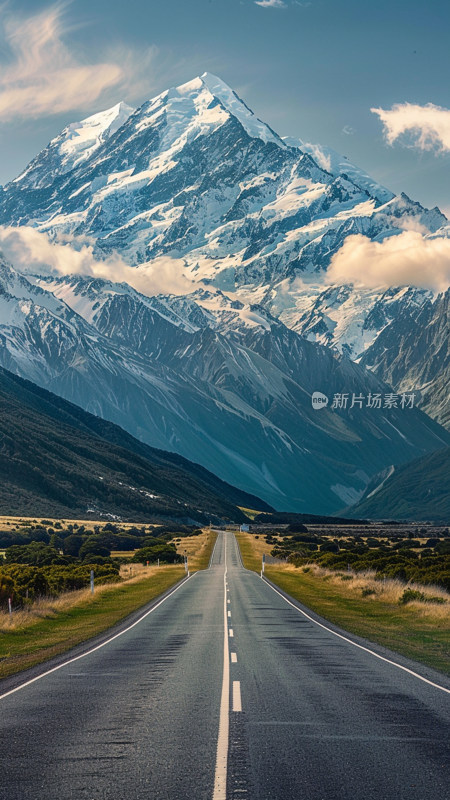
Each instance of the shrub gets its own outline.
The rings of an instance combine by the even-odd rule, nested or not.
[[[77,590],[88,586],[90,582],[90,573],[93,568],[95,581],[100,584],[120,581],[118,566],[109,564],[105,565],[80,564],[66,565],[54,565],[39,567],[20,564],[11,564],[0,568],[0,603],[5,607],[8,597],[13,597],[13,602],[16,607],[26,605],[27,599],[31,601],[42,596],[51,596],[55,597],[66,591]]]
[[[320,548],[320,552],[323,553],[338,553],[339,551],[339,546],[337,543],[333,542],[327,542],[323,544],[322,544]]]
[[[417,590],[405,589],[399,601],[400,604],[406,604],[413,601],[426,602],[426,596],[424,593]]]
[[[175,546],[167,544],[161,544],[151,547],[144,547],[137,551],[131,560],[133,562],[141,563],[145,564],[146,562],[153,563],[157,562],[159,560],[168,563],[179,563],[183,561],[183,557],[176,552]]]

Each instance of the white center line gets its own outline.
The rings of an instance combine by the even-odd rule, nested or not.
[[[237,654],[234,652],[232,652],[231,655],[231,662],[233,663],[237,663]]]
[[[233,712],[241,712],[242,710],[241,694],[240,683],[239,681],[233,681],[233,689],[232,708]]]
[[[224,555],[225,561],[224,584],[224,649],[223,672],[222,688],[220,710],[219,729],[217,745],[215,775],[213,800],[226,800],[227,790],[227,770],[229,738],[229,703],[230,687],[229,648],[227,632],[228,628],[227,622],[226,583],[227,570],[226,549],[227,539],[225,535],[225,544]]]
[[[229,609],[228,613],[228,617],[231,617],[231,612]]]
[[[234,636],[233,630],[231,627],[229,630],[229,636],[232,637]]]

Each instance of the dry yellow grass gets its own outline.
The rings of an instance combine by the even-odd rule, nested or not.
[[[260,511],[244,507],[239,507],[242,512],[251,520],[253,521],[256,516],[261,513]]]
[[[177,538],[173,540],[176,546],[177,552],[182,555],[187,555],[189,572],[193,572],[204,569],[208,566],[209,560],[217,535],[216,533],[208,528],[202,530],[202,533],[198,535],[179,539]]]
[[[100,520],[92,518],[86,519],[77,519],[45,517],[8,516],[0,515],[0,525],[4,525],[19,526],[33,524],[41,524],[43,520],[47,520],[51,523],[59,522],[65,525],[71,524],[83,525],[89,528],[97,525],[101,527],[108,523],[118,524],[122,530],[127,530],[132,527],[160,527],[160,524],[155,523],[131,522],[123,522],[104,518]]]
[[[351,572],[338,572],[321,567],[315,564],[311,564],[301,567],[287,565],[280,567],[283,572],[300,573],[306,574],[306,570],[317,577],[340,589],[340,593],[348,597],[356,596],[363,596],[363,592],[367,592],[365,599],[372,601],[380,600],[390,604],[399,604],[405,589],[421,592],[427,598],[426,602],[413,600],[407,604],[409,608],[413,609],[421,616],[443,620],[450,620],[450,595],[441,587],[410,582],[406,584],[400,580],[392,579],[377,580],[375,571],[371,571],[355,573]],[[446,603],[438,602],[434,603],[431,599],[438,597]]]
[[[359,572],[340,572],[322,567],[313,563],[300,567],[296,567],[290,564],[282,565],[277,565],[277,571],[300,575],[308,572],[317,577],[338,588],[341,594],[346,597],[363,596],[363,592],[367,592],[364,599],[371,600],[380,600],[392,604],[398,604],[406,588],[421,592],[427,598],[437,597],[447,602],[430,602],[412,601],[407,604],[409,608],[413,608],[422,616],[441,620],[450,619],[450,594],[444,589],[437,586],[417,584],[412,582],[406,583],[393,579],[377,580],[375,571]],[[270,554],[274,544],[267,544],[264,536],[256,540],[254,534],[244,533],[237,533],[237,537],[245,563],[246,558],[248,568],[259,571],[261,567],[262,554]]]
[[[264,536],[260,536],[256,539],[254,534],[242,532],[238,532],[235,534],[239,545],[244,563],[245,567],[259,572],[261,570],[263,554],[269,555],[274,546],[273,544],[267,544]]]
[[[98,599],[98,597],[125,585],[132,584],[152,577],[158,570],[158,566],[146,567],[139,564],[133,564],[131,569],[127,566],[122,566],[120,572],[122,580],[119,582],[100,585],[96,585],[94,594],[92,594],[89,587],[71,592],[66,592],[55,598],[41,597],[27,607],[14,611],[11,615],[6,611],[0,610],[0,632],[12,631],[28,627],[45,618],[55,617],[62,612],[65,612],[81,604],[88,604]]]

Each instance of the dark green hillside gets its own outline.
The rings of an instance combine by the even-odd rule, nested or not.
[[[239,521],[246,519],[236,505],[266,510],[271,508],[259,499],[225,483],[203,468],[179,456],[154,449],[138,441],[117,426],[93,416],[74,405],[0,368],[0,515],[33,515],[85,517],[90,508],[94,516],[110,514],[135,520],[163,517],[209,520],[211,515]]]
[[[446,448],[417,459],[396,469],[378,490],[374,483],[359,502],[345,512],[353,516],[361,516],[377,519],[385,519],[390,518],[410,520],[426,520],[450,524],[450,448]]]

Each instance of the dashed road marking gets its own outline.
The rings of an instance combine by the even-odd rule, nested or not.
[[[232,708],[233,712],[241,712],[242,710],[241,690],[240,685],[240,681],[233,681],[232,698]]]

